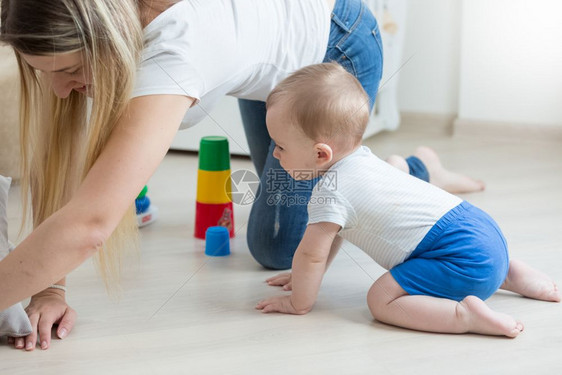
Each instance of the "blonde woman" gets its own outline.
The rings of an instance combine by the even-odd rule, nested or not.
[[[21,75],[21,132],[24,191],[30,191],[34,230],[0,264],[0,310],[32,295],[27,311],[33,326],[33,333],[26,338],[14,340],[16,348],[34,349],[38,338],[41,349],[49,348],[52,326],[58,323],[57,334],[62,339],[72,330],[76,314],[65,302],[65,275],[96,254],[107,285],[114,284],[118,273],[119,256],[126,247],[135,247],[134,199],[162,160],[178,128],[196,124],[222,95],[232,95],[242,99],[240,105],[253,162],[262,179],[261,196],[254,204],[248,227],[248,245],[255,259],[267,268],[290,268],[292,257],[306,227],[306,200],[300,205],[284,205],[267,199],[280,194],[297,194],[308,199],[312,185],[304,192],[281,191],[266,185],[269,170],[283,171],[272,154],[274,145],[266,130],[264,101],[273,87],[290,73],[304,66],[325,61],[337,61],[357,77],[369,95],[372,109],[382,70],[381,40],[376,20],[360,0],[216,0],[212,1],[128,0],[1,0],[0,39],[15,49]],[[444,170],[431,150],[422,149],[417,158],[395,158],[392,164],[410,169],[411,173],[453,191],[470,191],[482,189],[481,183]],[[87,97],[91,97],[91,114],[87,114]]]

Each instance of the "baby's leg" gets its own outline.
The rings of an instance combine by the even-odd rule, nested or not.
[[[429,182],[434,185],[454,194],[467,193],[475,192],[484,190],[485,185],[482,181],[473,179],[464,175],[450,171],[444,167],[435,151],[427,147],[418,147],[414,155],[420,159],[427,168],[430,178]],[[397,155],[391,155],[386,160],[389,164],[409,174],[409,168],[405,158]]]
[[[540,271],[533,268],[521,261],[517,260],[511,260],[509,264],[509,270],[506,279],[500,288],[520,294],[526,297],[545,301],[560,302],[561,298],[560,292],[556,284],[546,275]]]
[[[385,161],[389,164],[393,166],[406,173],[409,173],[409,167],[404,157],[397,155],[389,155],[391,156],[387,157]]]
[[[523,329],[523,325],[508,315],[492,311],[480,298],[473,296],[468,296],[460,302],[452,300],[422,295],[409,295],[395,280],[388,271],[376,281],[369,291],[367,299],[369,307],[375,319],[385,323],[416,330],[443,333],[464,333],[468,332],[492,335],[502,335],[515,338]]]

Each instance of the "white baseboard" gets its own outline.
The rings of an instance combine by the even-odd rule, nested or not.
[[[401,112],[401,117],[400,130],[417,133],[441,135],[483,137],[490,139],[510,141],[529,141],[562,142],[562,126],[558,126],[539,124],[517,124],[505,122],[464,119],[459,119],[456,114],[423,113],[421,112]]]
[[[411,112],[401,112],[401,116],[400,129],[410,132],[440,135],[452,135],[453,129],[453,123],[456,117],[456,114],[441,114],[433,113]]]
[[[510,141],[533,141],[556,142],[562,142],[562,126],[556,126],[540,124],[517,124],[506,122],[501,122],[464,119],[454,119],[453,130],[453,136],[462,136],[485,137],[491,139]]]

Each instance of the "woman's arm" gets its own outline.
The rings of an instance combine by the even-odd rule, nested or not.
[[[0,310],[36,293],[65,276],[97,251],[108,238],[165,155],[186,111],[193,102],[193,98],[171,95],[156,95],[133,98],[116,126],[105,148],[70,201],[36,228],[25,240],[0,263]]]
[[[311,310],[316,300],[323,276],[328,265],[328,260],[335,240],[339,242],[334,246],[338,249],[341,242],[335,238],[341,227],[333,223],[323,222],[308,225],[303,237],[295,253],[293,261],[291,280],[292,286],[292,294],[289,296],[279,296],[270,298],[260,302],[256,307],[264,312],[278,312],[296,314],[305,314]]]

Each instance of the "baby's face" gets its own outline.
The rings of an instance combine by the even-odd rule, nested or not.
[[[273,156],[280,161],[281,166],[296,180],[307,180],[316,177],[316,153],[314,148],[315,142],[307,137],[300,129],[289,121],[288,111],[282,103],[278,103],[268,108],[266,119],[267,127],[270,135],[276,145]]]

